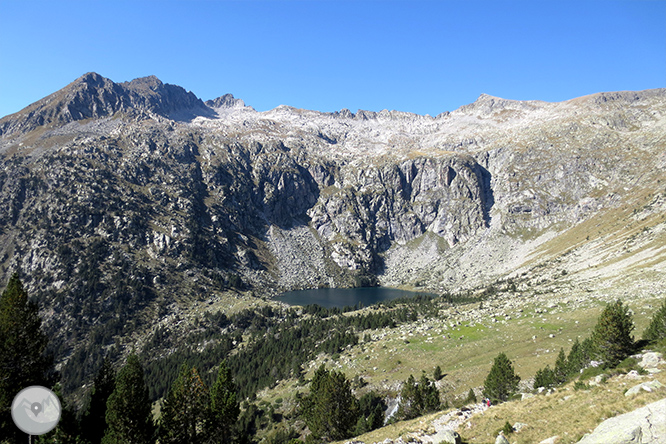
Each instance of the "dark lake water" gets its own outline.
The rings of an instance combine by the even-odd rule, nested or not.
[[[292,305],[299,305],[304,306],[310,304],[316,304],[327,308],[353,306],[361,302],[365,307],[377,303],[403,297],[409,297],[424,293],[420,293],[397,289],[384,287],[364,287],[360,288],[340,289],[329,288],[304,290],[286,292],[274,299]]]

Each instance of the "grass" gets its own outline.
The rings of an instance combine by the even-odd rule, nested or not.
[[[597,425],[606,419],[635,409],[663,398],[666,394],[666,388],[651,393],[643,392],[633,397],[627,397],[623,394],[627,389],[649,379],[647,376],[640,380],[628,380],[622,375],[609,378],[606,383],[583,390],[575,390],[573,381],[549,394],[542,394],[520,401],[512,401],[492,407],[484,412],[474,415],[457,430],[468,444],[493,443],[499,431],[508,422],[512,425],[518,422],[526,424],[521,430],[513,433],[510,438],[510,442],[520,444],[532,444],[553,436],[560,436],[559,444],[577,443],[584,434],[591,432]],[[353,440],[372,443],[401,437],[408,442],[420,433],[431,434],[435,432],[432,422],[451,410],[446,410],[407,421],[398,422],[357,437]],[[666,374],[662,372],[654,378],[666,384]]]
[[[643,392],[635,397],[624,397],[625,390],[642,381],[628,380],[623,376],[615,376],[602,385],[592,387],[588,390],[573,390],[574,381],[549,395],[541,395],[521,401],[515,401],[495,406],[482,414],[474,417],[469,421],[470,426],[461,430],[464,439],[471,444],[478,443],[494,442],[498,430],[508,421],[512,424],[519,422],[529,424],[519,432],[512,434],[510,441],[520,444],[535,443],[556,435],[561,437],[560,444],[574,443],[579,441],[583,435],[590,432],[600,423],[606,419],[635,409],[663,398],[666,394],[666,390],[657,391],[652,393]],[[655,377],[662,383],[666,382],[666,376],[662,372]]]
[[[483,311],[479,311],[479,303],[443,308],[438,318],[424,319],[397,327],[359,332],[360,339],[369,333],[374,340],[360,343],[343,351],[336,361],[323,354],[304,368],[309,379],[315,368],[325,361],[327,367],[343,371],[350,380],[356,376],[364,378],[370,385],[358,392],[357,396],[371,389],[392,397],[396,395],[401,383],[411,374],[418,378],[423,371],[431,378],[434,366],[439,365],[445,375],[439,384],[443,397],[452,405],[459,403],[466,397],[470,388],[480,389],[498,351],[506,351],[520,377],[525,380],[533,377],[537,370],[549,364],[552,368],[561,347],[567,354],[574,340],[588,337],[605,303],[618,293],[603,294],[570,288],[565,294],[536,291],[518,298],[512,293],[501,293],[483,303]],[[494,442],[494,435],[507,421],[527,423],[528,427],[512,435],[511,442],[537,442],[554,435],[562,436],[562,442],[576,442],[582,435],[595,427],[603,418],[632,409],[654,399],[645,393],[633,400],[625,399],[623,393],[629,387],[618,377],[613,377],[604,386],[574,391],[573,382],[549,396],[541,396],[520,402],[513,402],[491,408],[492,414],[479,415],[471,420],[471,426],[458,429],[468,443]],[[358,438],[365,442],[378,442],[387,438],[396,439],[430,427],[426,417],[394,424]],[[634,312],[635,336],[639,337],[662,298],[638,298],[624,298]],[[272,402],[281,397],[286,407],[295,405],[295,391],[306,392],[308,386],[297,386],[293,380],[261,393],[258,398]],[[584,412],[577,415],[572,409]],[[611,395],[608,389],[618,392]]]

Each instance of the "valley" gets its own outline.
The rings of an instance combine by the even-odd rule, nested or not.
[[[506,351],[528,391],[536,370],[554,362],[559,351],[588,336],[605,304],[621,299],[633,310],[637,339],[664,298],[666,235],[666,90],[601,93],[558,103],[510,101],[482,94],[475,103],[432,117],[387,110],[325,113],[283,106],[260,113],[229,95],[205,102],[181,88],[149,77],[119,84],[91,72],[57,92],[0,121],[0,207],[0,276],[4,283],[17,271],[40,311],[66,395],[79,408],[105,355],[118,366],[135,350],[144,364],[153,402],[164,395],[183,360],[198,366],[207,384],[225,356],[240,379],[242,399],[282,420],[262,419],[259,437],[281,443],[305,431],[294,410],[321,363],[357,381],[356,395],[375,390],[392,403],[406,378],[440,366],[446,376],[436,383],[445,402],[460,406],[470,389],[479,390],[498,351]],[[349,312],[287,307],[273,298],[284,291],[323,288],[347,288],[377,285],[433,294],[434,299],[385,303]],[[286,339],[302,333],[303,350],[297,352]],[[486,435],[460,432],[469,442],[489,442]],[[265,352],[269,358],[250,371],[248,363]],[[395,427],[379,432],[386,439],[400,436]]]

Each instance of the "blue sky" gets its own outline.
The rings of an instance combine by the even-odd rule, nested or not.
[[[12,113],[61,88],[86,72],[94,71],[117,82],[153,74],[165,82],[181,85],[206,101],[229,92],[262,112],[282,104],[321,111],[390,109],[435,115],[474,101],[482,92],[509,99],[559,101],[597,92],[666,87],[666,0],[490,1],[379,1],[238,1],[206,0],[60,1],[0,0],[0,116]]]

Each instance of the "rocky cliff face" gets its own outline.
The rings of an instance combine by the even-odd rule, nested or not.
[[[156,321],[172,303],[182,303],[236,286],[262,295],[295,288],[367,284],[408,285],[440,291],[471,287],[531,270],[540,252],[548,250],[544,262],[577,248],[608,240],[599,223],[634,210],[660,227],[658,218],[666,158],[666,90],[599,94],[560,103],[516,102],[482,95],[475,103],[433,118],[394,111],[321,113],[282,106],[260,114],[229,94],[205,103],[191,93],[150,77],[119,84],[95,74],[87,74],[60,91],[0,121],[0,241],[0,274],[5,282],[12,271],[20,270],[31,292],[43,301],[51,329],[58,332],[61,355],[67,355],[73,336],[99,328],[105,342],[137,325]],[[585,260],[569,263],[569,270],[585,270]]]

